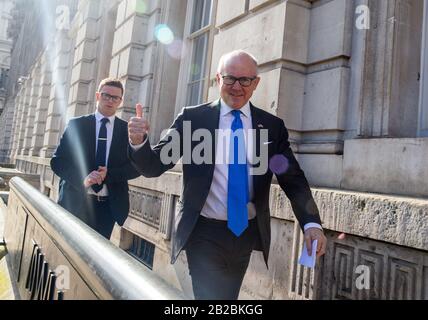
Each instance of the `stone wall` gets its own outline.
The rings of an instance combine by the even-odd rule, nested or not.
[[[426,187],[428,172],[423,165],[427,150],[426,139],[417,137],[420,57],[422,45],[420,34],[423,27],[423,2],[406,0],[309,1],[305,0],[218,0],[213,2],[213,22],[208,26],[213,32],[208,48],[208,89],[205,101],[219,97],[214,75],[221,54],[234,49],[246,49],[259,59],[261,81],[252,101],[258,106],[284,119],[289,130],[292,147],[310,182],[329,241],[326,255],[319,262],[315,270],[303,269],[297,262],[302,246],[302,235],[284,193],[274,184],[271,191],[271,216],[272,241],[268,270],[260,252],[253,253],[240,297],[254,299],[428,299],[428,191]],[[175,37],[186,45],[192,43],[187,38],[192,1],[119,0],[115,1],[80,0],[70,30],[57,30],[54,39],[32,63],[28,77],[23,78],[16,95],[8,98],[8,111],[0,117],[0,139],[0,158],[16,162],[17,169],[25,173],[40,175],[41,191],[57,200],[58,180],[49,167],[49,161],[69,118],[95,111],[94,96],[98,80],[108,76],[120,77],[126,86],[123,105],[118,114],[126,120],[133,114],[135,102],[143,102],[145,115],[152,124],[151,143],[156,143],[163,129],[168,127],[179,110],[187,87],[183,75],[190,69],[191,48],[178,58],[171,55],[169,46],[160,42],[154,35],[158,24],[167,24],[174,32]],[[123,249],[129,249],[135,235],[156,245],[152,269],[188,296],[192,295],[185,254],[181,254],[175,266],[169,264],[171,230],[181,189],[181,165],[156,179],[138,178],[130,182],[130,214],[123,228],[116,228],[112,240]],[[370,29],[357,29],[355,22],[357,17],[356,8],[362,4],[370,8]],[[365,266],[370,273],[370,290],[359,290],[357,286],[359,266]]]

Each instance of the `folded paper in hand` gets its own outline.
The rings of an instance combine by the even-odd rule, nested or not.
[[[299,260],[299,264],[310,268],[314,268],[315,266],[316,259],[317,243],[318,240],[314,240],[312,243],[312,253],[310,257],[308,254],[307,249],[306,242],[304,242],[302,253]]]

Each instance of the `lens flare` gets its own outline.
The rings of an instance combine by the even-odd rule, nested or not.
[[[146,0],[137,0],[136,7],[136,12],[140,14],[143,14],[147,12],[147,9]]]
[[[176,60],[180,60],[183,59],[186,55],[187,48],[185,46],[183,41],[178,39],[175,39],[171,44],[167,46],[167,52],[170,57]]]
[[[269,163],[269,167],[271,171],[275,174],[283,174],[288,170],[289,166],[289,162],[287,158],[283,155],[281,154],[277,154],[279,155],[275,155],[270,159]]]
[[[160,43],[168,45],[171,44],[174,40],[174,35],[172,31],[168,26],[164,24],[160,24],[155,27],[155,36]]]

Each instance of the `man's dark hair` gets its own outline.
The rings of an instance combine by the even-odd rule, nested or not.
[[[101,92],[102,88],[107,85],[108,86],[116,87],[121,89],[122,93],[122,95],[123,97],[124,89],[122,82],[119,79],[115,78],[106,78],[101,81],[98,88],[98,92]]]

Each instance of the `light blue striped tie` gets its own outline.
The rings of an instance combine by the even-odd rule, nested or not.
[[[240,236],[244,230],[248,227],[248,213],[247,204],[249,200],[248,175],[245,142],[242,122],[240,117],[241,112],[237,110],[233,110],[232,113],[234,117],[231,128],[230,153],[230,160],[228,168],[228,196],[227,200],[228,216],[228,227],[236,236]]]

